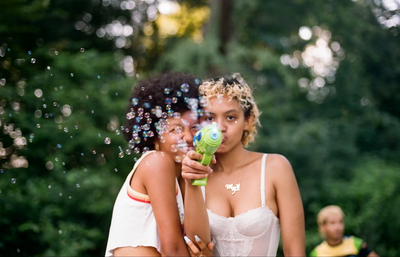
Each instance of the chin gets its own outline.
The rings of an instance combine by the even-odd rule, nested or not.
[[[226,153],[227,151],[225,147],[221,146],[220,146],[215,153],[218,154]]]
[[[338,235],[334,235],[333,234],[332,239],[337,240],[339,240],[343,238],[343,234],[336,234]]]

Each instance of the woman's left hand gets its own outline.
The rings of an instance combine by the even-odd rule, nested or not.
[[[206,256],[212,257],[213,255],[212,251],[214,247],[214,242],[211,242],[207,245],[205,245],[203,241],[199,238],[196,239],[196,242],[200,249],[187,237],[185,235],[185,240],[189,250],[191,257],[195,257]]]

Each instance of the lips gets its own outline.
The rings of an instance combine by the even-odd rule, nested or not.
[[[222,143],[224,143],[227,139],[228,138],[224,135],[223,134]]]

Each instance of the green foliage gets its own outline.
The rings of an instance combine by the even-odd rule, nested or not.
[[[100,54],[94,51],[88,51],[77,54],[60,54],[51,58],[51,68],[37,73],[25,81],[24,94],[18,100],[21,106],[20,111],[13,111],[7,104],[2,120],[7,124],[14,124],[21,130],[22,136],[29,140],[25,149],[21,150],[15,149],[14,154],[21,155],[27,159],[29,167],[25,169],[11,169],[12,159],[3,164],[0,185],[2,196],[0,202],[3,216],[1,226],[6,236],[0,245],[1,252],[7,255],[13,255],[18,252],[23,255],[72,256],[87,254],[101,255],[105,249],[98,245],[105,245],[108,226],[114,200],[124,177],[133,163],[132,156],[126,155],[125,150],[127,146],[121,135],[120,126],[124,119],[124,111],[133,80],[124,79],[118,68],[119,60],[108,54]],[[8,103],[16,98],[15,89],[8,85],[1,89]],[[9,135],[2,134],[2,144],[7,143]],[[43,96],[34,97],[37,89],[42,90]],[[110,137],[111,145],[104,144],[105,137]],[[119,160],[120,150],[126,156],[125,160]],[[40,117],[35,117],[34,111],[41,111]],[[121,176],[115,171],[122,171]],[[15,178],[15,183],[10,182]]]
[[[218,46],[218,41],[214,38],[209,38],[202,44],[195,43],[190,39],[184,39],[178,42],[162,56],[157,64],[156,70],[163,72],[170,70],[175,70],[195,74],[202,77],[207,77],[205,75],[216,72],[210,70],[210,67],[219,67],[223,65],[223,61],[222,56],[220,56],[217,50]]]

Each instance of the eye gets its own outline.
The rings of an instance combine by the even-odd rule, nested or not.
[[[208,121],[212,121],[215,119],[213,117],[209,116],[207,116],[205,120]]]
[[[196,131],[200,129],[200,125],[199,124],[195,124],[191,126],[190,129],[192,130],[196,130]]]
[[[235,116],[231,115],[230,114],[227,118],[227,120],[232,121],[235,119]]]
[[[176,133],[174,134],[178,134],[182,133],[183,129],[183,127],[182,126],[178,126],[174,128],[171,132]]]

